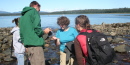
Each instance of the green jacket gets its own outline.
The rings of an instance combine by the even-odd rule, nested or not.
[[[45,42],[44,41],[42,35],[44,34],[42,29],[41,26],[41,21],[39,13],[35,8],[31,7],[26,7],[24,8],[23,9],[23,10],[21,14],[22,14],[22,15],[19,22],[21,23],[19,23],[20,29],[20,35],[22,43],[24,43],[24,46],[26,47],[30,46],[28,47],[35,46],[43,46]]]

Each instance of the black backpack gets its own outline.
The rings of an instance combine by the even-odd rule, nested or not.
[[[87,64],[92,65],[104,65],[108,63],[112,62],[112,60],[113,60],[115,56],[115,52],[114,52],[113,48],[111,48],[110,44],[107,39],[106,35],[105,35],[102,33],[95,31],[97,30],[92,29],[93,32],[92,33],[84,32],[83,32],[78,35],[86,35],[87,36],[87,40],[86,43],[87,41],[87,46],[86,46],[88,50],[88,57],[85,57],[87,61]]]

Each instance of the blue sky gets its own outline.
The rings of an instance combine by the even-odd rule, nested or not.
[[[117,8],[121,8],[125,7],[130,8],[130,0],[35,0],[36,1],[40,3],[41,7],[41,11],[45,11],[50,12],[55,11],[72,10],[87,9],[110,9]],[[0,5],[0,11],[15,12],[20,11],[24,8],[22,7],[29,6],[30,2],[34,0],[31,0],[1,0]]]

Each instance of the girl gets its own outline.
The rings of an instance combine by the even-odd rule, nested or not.
[[[13,41],[14,53],[17,59],[18,63],[18,65],[24,65],[24,56],[25,48],[23,44],[21,43],[20,38],[19,28],[18,24],[19,18],[15,18],[12,22],[13,24],[15,21],[16,26],[11,30],[11,32],[13,35]]]

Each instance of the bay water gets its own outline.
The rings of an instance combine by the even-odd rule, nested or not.
[[[75,25],[75,18],[80,15],[85,15],[89,18],[90,22],[90,24],[93,24],[91,25],[95,24],[99,24],[103,23],[103,22],[107,24],[118,23],[123,23],[130,22],[130,14],[63,14],[59,15],[41,15],[41,26],[44,27],[59,28],[59,26],[57,24],[57,18],[62,17],[60,16],[65,16],[69,18],[70,20],[70,25],[68,26],[74,27]],[[7,27],[14,27],[15,25],[16,24],[12,23],[12,21],[15,17],[16,18],[21,16],[0,16],[0,28]]]

